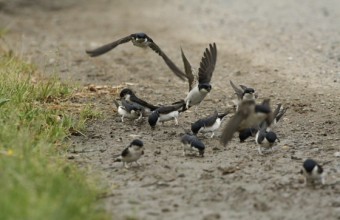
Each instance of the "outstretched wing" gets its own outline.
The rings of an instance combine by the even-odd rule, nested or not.
[[[242,102],[238,110],[233,117],[230,118],[228,122],[223,129],[220,141],[224,146],[226,146],[233,136],[236,131],[240,131],[240,127],[242,122],[248,117],[251,112],[251,106],[253,105],[252,101],[245,101],[247,102]]]
[[[238,129],[240,125],[244,118],[243,114],[239,111],[231,118],[230,119],[223,129],[220,141],[225,147],[233,137],[234,133],[239,130]]]
[[[198,74],[198,80],[200,84],[206,83],[210,83],[212,76],[213,72],[215,68],[217,57],[217,50],[216,45],[214,42],[213,44],[209,44],[209,50],[207,47],[202,58],[199,69]]]
[[[236,95],[237,95],[238,99],[238,100],[242,100],[243,94],[244,91],[236,86],[230,79],[230,84],[234,90]]]
[[[152,41],[151,41],[149,45],[150,48],[154,51],[161,56],[167,65],[173,72],[174,74],[182,80],[184,81],[187,78],[185,73],[182,72],[168,57],[159,47],[159,46]]]
[[[86,50],[86,52],[89,56],[94,57],[101,55],[111,50],[117,46],[121,44],[126,43],[132,40],[132,36],[134,35],[130,35],[128,36],[127,36],[111,43],[107,44],[93,50]]]
[[[193,74],[191,65],[184,54],[183,50],[182,49],[181,47],[181,52],[182,58],[184,65],[184,67],[187,79],[188,79],[189,87],[189,92],[190,92],[194,85],[193,85],[195,78]]]

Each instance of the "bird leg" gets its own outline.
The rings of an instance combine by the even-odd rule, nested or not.
[[[189,109],[190,100],[187,100],[186,105],[186,109]]]
[[[212,130],[210,138],[213,138],[214,136],[214,132]]]
[[[196,105],[194,111],[195,115],[197,116],[198,115],[197,111],[198,107],[198,105]]]
[[[177,117],[174,117],[175,123],[175,125],[179,126],[178,125],[178,121]]]
[[[263,156],[262,150],[260,145],[258,148],[258,151],[261,156],[262,154]]]
[[[124,121],[124,115],[122,115],[121,120],[123,123]]]
[[[123,166],[127,169],[129,169],[128,163],[127,162],[123,162]]]

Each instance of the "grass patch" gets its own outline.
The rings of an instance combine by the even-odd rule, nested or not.
[[[82,219],[107,219],[106,214],[97,206],[96,197],[99,191],[75,166],[67,162],[62,154],[65,138],[70,135],[70,130],[82,128],[89,117],[96,117],[100,114],[86,107],[77,112],[62,106],[72,94],[73,90],[68,86],[60,83],[57,79],[40,80],[35,67],[20,60],[10,55],[2,54],[0,58],[0,177],[0,219]]]

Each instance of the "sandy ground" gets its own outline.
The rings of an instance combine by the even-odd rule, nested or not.
[[[218,49],[218,62],[212,81],[213,89],[198,110],[199,117],[192,112],[181,114],[179,128],[170,122],[152,131],[147,123],[136,125],[130,121],[121,123],[112,103],[113,97],[107,94],[94,93],[93,98],[75,100],[95,104],[104,114],[104,118],[90,123],[84,136],[71,137],[77,152],[73,161],[88,169],[88,174],[97,176],[107,192],[101,199],[114,219],[340,219],[340,158],[335,155],[340,149],[340,1],[269,1],[207,1],[110,1],[106,0],[92,1],[83,0],[63,1],[16,0],[10,2],[0,1],[0,26],[10,30],[1,44],[2,48],[11,49],[26,59],[37,64],[43,70],[56,72],[62,80],[76,82],[83,86],[89,84],[130,87],[141,97],[155,104],[166,104],[184,98],[187,92],[187,84],[175,78],[159,56],[152,51],[139,49],[128,44],[98,58],[88,58],[83,50],[96,47],[129,34],[144,31],[182,68],[179,46],[183,47],[190,62],[197,68],[203,52],[208,43],[216,42]],[[275,129],[281,141],[273,152],[264,156],[259,155],[253,139],[241,144],[235,139],[225,148],[219,144],[220,131],[213,139],[201,137],[207,148],[204,158],[183,157],[179,139],[183,128],[189,128],[192,122],[217,110],[223,112],[230,106],[234,96],[228,80],[257,88],[260,99],[271,98],[272,106],[280,102],[290,109]],[[112,155],[118,153],[136,136],[145,142],[145,154],[140,161],[144,166],[127,169],[121,169],[122,163],[112,163]],[[299,173],[303,159],[312,157],[323,164],[327,174],[326,185],[313,188],[303,186]],[[221,168],[229,170],[228,174],[221,172]]]

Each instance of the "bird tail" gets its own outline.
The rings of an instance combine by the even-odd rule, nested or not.
[[[280,104],[278,104],[278,105],[274,112],[274,124],[276,124],[283,116],[288,109],[288,107],[284,108],[286,107],[284,107]]]

